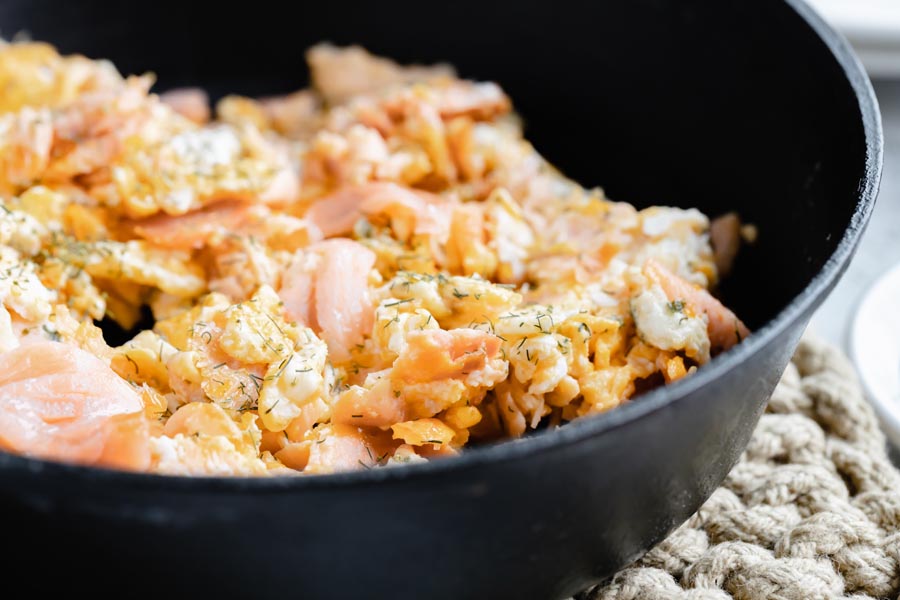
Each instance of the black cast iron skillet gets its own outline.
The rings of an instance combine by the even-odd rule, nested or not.
[[[723,479],[743,448],[807,321],[846,267],[871,211],[878,188],[882,143],[878,111],[870,85],[844,41],[799,1],[651,0],[543,4],[458,1],[439,10],[420,2],[329,2],[291,8],[257,0],[239,9],[211,9],[184,2],[111,3],[28,0],[0,4],[0,26],[6,35],[23,28],[68,50],[114,59],[124,72],[157,71],[161,88],[199,83],[216,92],[275,93],[304,85],[303,49],[316,41],[355,42],[403,61],[449,61],[467,76],[498,81],[510,92],[538,149],[570,175],[587,185],[603,184],[611,197],[636,203],[696,206],[713,216],[734,209],[759,228],[759,243],[744,253],[720,292],[755,332],[751,338],[680,383],[648,393],[620,409],[523,440],[472,450],[459,458],[406,468],[291,479],[186,479],[138,475],[66,466],[0,454],[0,507],[7,576],[39,564],[44,576],[27,582],[37,592],[60,588],[102,591],[266,597],[555,598],[576,592],[636,558],[691,514]]]

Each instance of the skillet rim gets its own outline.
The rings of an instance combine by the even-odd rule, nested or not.
[[[883,154],[883,132],[878,102],[869,79],[846,39],[829,25],[803,0],[783,0],[813,30],[839,65],[857,100],[864,131],[866,153],[864,174],[858,187],[856,207],[836,249],[807,286],[771,320],[738,346],[714,358],[694,375],[641,395],[640,401],[628,403],[609,412],[571,422],[555,430],[516,440],[509,440],[467,450],[456,457],[397,468],[378,468],[315,476],[247,477],[238,476],[218,477],[176,476],[129,472],[36,459],[0,451],[0,473],[13,471],[64,479],[81,479],[90,484],[114,483],[130,490],[190,493],[201,491],[221,493],[290,493],[311,490],[360,487],[406,482],[418,478],[422,480],[479,467],[487,463],[503,463],[557,450],[627,425],[660,410],[718,379],[764,349],[772,341],[823,301],[849,263],[873,210],[880,183]]]

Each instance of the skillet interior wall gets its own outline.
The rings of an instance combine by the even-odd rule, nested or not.
[[[854,183],[863,176],[864,141],[855,101],[839,70],[813,51],[822,43],[808,30],[798,36],[790,25],[797,16],[777,8],[781,1],[699,0],[632,0],[628,2],[454,2],[439,10],[420,1],[294,4],[253,1],[239,10],[202,3],[21,0],[0,4],[0,30],[7,36],[23,29],[65,51],[110,58],[126,73],[156,71],[160,89],[200,83],[213,93],[269,94],[292,90],[307,84],[302,50],[319,40],[358,44],[401,61],[450,62],[465,76],[498,81],[509,93],[526,122],[527,135],[549,160],[584,185],[602,185],[610,197],[643,206],[654,204],[696,206],[712,216],[734,209],[760,229],[759,243],[740,257],[735,276],[720,289],[725,300],[753,329],[764,324],[804,288],[834,249],[853,212]],[[756,78],[721,78],[722,73],[733,71],[767,74],[771,86],[755,86]],[[825,119],[835,114],[846,117],[844,123]]]

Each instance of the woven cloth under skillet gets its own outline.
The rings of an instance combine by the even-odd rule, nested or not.
[[[775,391],[744,455],[723,484],[691,519],[639,561],[616,574],[610,582],[579,595],[579,600],[784,600],[897,598],[900,591],[900,474],[886,457],[885,442],[872,409],[866,403],[850,363],[835,347],[806,336]]]

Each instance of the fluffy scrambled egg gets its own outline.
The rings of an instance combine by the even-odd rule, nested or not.
[[[697,210],[654,206],[641,211],[567,180],[526,142],[507,96],[494,84],[461,80],[447,67],[403,67],[355,48],[315,47],[308,52],[313,88],[273,99],[226,97],[211,111],[205,93],[194,88],[151,94],[152,76],[122,77],[109,62],[61,56],[47,44],[19,43],[0,46],[0,369],[0,448],[24,454],[101,466],[186,475],[283,475],[393,466],[455,454],[468,444],[524,435],[530,430],[613,409],[643,390],[682,378],[749,334],[743,324],[706,290],[715,285],[724,259],[710,247],[710,220]],[[95,322],[105,319],[132,333],[126,343],[110,348]],[[733,259],[738,221],[731,215],[721,236]],[[44,369],[37,357],[44,355],[81,369]]]

